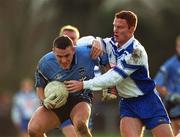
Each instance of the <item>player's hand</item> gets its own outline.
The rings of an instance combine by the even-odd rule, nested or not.
[[[94,40],[92,44],[91,55],[92,59],[95,59],[103,54],[103,48],[98,40]]]
[[[51,95],[43,100],[43,106],[48,109],[53,109],[56,103],[56,101],[57,99],[55,94],[51,94]]]
[[[102,95],[102,101],[107,101],[115,99],[117,99],[117,92],[115,87],[111,88],[105,89],[101,92],[103,92]]]
[[[64,83],[66,86],[67,90],[71,93],[77,92],[82,90],[83,88],[83,82],[81,81],[71,80],[69,81],[65,81]]]

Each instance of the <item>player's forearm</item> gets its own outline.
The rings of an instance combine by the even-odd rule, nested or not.
[[[84,89],[99,90],[113,86],[114,86],[119,83],[122,79],[122,77],[116,72],[111,69],[112,70],[110,70],[106,73],[100,76],[94,78],[87,81],[83,81],[83,87]]]
[[[102,73],[103,74],[107,72],[107,71],[111,69],[110,65],[108,64],[104,65],[101,65],[99,66],[101,74]]]
[[[45,97],[44,94],[44,88],[38,87],[37,86],[36,91],[38,96],[41,101],[43,101]]]

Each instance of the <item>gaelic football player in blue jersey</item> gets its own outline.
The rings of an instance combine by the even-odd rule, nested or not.
[[[56,80],[63,82],[71,79],[78,80],[86,80],[90,79],[94,77],[94,66],[98,63],[98,59],[94,60],[91,57],[91,45],[81,46],[77,46],[75,47],[69,37],[65,36],[60,36],[55,39],[53,43],[53,51],[48,53],[41,58],[38,64],[36,75],[36,81],[37,93],[41,101],[46,105],[40,107],[34,114],[28,125],[29,137],[38,137],[43,136],[43,134],[54,128],[59,128],[59,125],[70,118],[78,135],[71,136],[74,137],[76,136],[81,137],[90,137],[92,136],[88,128],[88,123],[91,111],[92,94],[90,90],[83,90],[78,93],[70,93],[66,104],[58,109],[52,109],[51,104],[47,104],[52,101],[47,102],[44,99],[44,89],[48,82]],[[100,57],[100,63],[103,65],[108,64],[108,60],[106,55]],[[97,43],[94,40],[93,43]]]

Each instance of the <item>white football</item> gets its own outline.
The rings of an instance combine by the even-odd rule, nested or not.
[[[49,82],[46,86],[44,90],[45,99],[46,98],[47,98],[51,96],[51,100],[54,101],[55,101],[55,105],[54,108],[59,108],[64,105],[67,101],[67,100],[69,93],[66,88],[64,84],[65,83],[63,83],[59,81],[51,81],[53,82]],[[53,94],[53,98],[52,96]]]

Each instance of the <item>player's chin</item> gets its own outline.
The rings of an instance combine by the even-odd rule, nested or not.
[[[61,67],[64,69],[69,69],[70,67],[70,65],[62,65]]]

